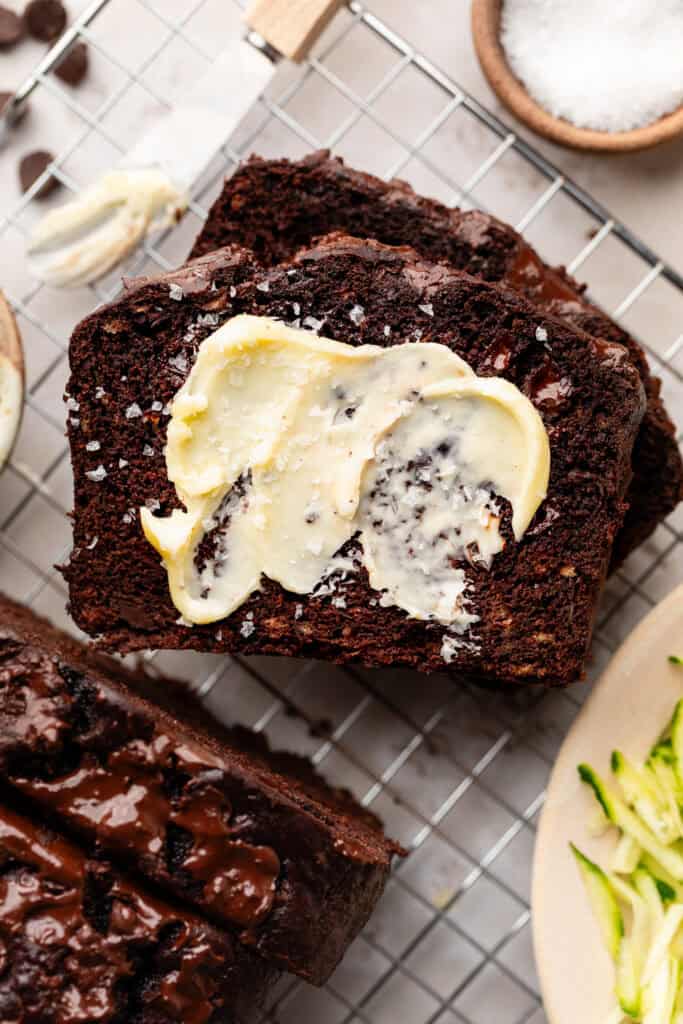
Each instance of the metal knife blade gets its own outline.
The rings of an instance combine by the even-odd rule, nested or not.
[[[270,82],[276,71],[276,65],[265,52],[244,39],[234,41],[215,61],[193,89],[150,129],[122,160],[120,166],[130,168],[160,166],[178,186],[186,190],[196,181],[219,149],[228,139]]]
[[[48,213],[35,227],[28,245],[30,267],[37,278],[56,287],[75,287],[97,280],[113,268],[152,231],[171,224],[186,206],[190,189],[276,74],[276,55],[264,43],[262,49],[245,39],[232,42],[190,92],[128,151],[115,168],[71,202]]]

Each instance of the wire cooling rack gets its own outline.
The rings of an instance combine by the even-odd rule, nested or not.
[[[151,669],[185,675],[208,705],[224,717],[266,730],[273,743],[307,754],[335,781],[345,783],[386,821],[389,831],[411,849],[411,856],[395,870],[384,900],[326,989],[317,991],[287,977],[272,995],[265,1019],[282,1024],[395,1024],[543,1024],[530,940],[529,877],[535,826],[554,755],[589,688],[542,694],[531,689],[502,697],[403,672],[365,672],[277,659],[151,654]],[[356,0],[339,13],[306,66],[286,66],[200,184],[184,222],[135,255],[125,273],[151,272],[181,263],[226,173],[246,154],[297,156],[326,144],[355,164],[387,177],[404,175],[419,189],[452,204],[483,207],[514,223],[550,258],[590,277],[595,298],[643,340],[674,414],[683,410],[683,279],[582,190]],[[71,91],[50,74],[57,53],[48,54],[20,90],[58,140],[59,156],[51,170],[67,189],[77,189],[109,166],[148,122],[167,106],[172,89],[200,73],[230,33],[239,31],[239,4],[201,0],[97,0],[82,11],[71,32],[91,45],[92,85]],[[41,211],[33,198],[40,183],[0,218],[3,285],[14,307],[27,350],[28,392],[22,434],[0,485],[0,579],[3,588],[68,627],[63,583],[54,568],[68,553],[71,486],[61,398],[67,371],[67,335],[77,319],[118,291],[118,275],[77,293],[61,295],[40,287],[28,278],[23,255],[26,233]],[[681,513],[662,526],[609,583],[603,600],[591,669],[593,677],[641,616],[683,577]]]

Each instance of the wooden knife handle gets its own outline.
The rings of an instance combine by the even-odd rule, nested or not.
[[[342,0],[252,0],[245,14],[246,23],[283,55],[297,62],[304,59],[312,46],[341,5]]]

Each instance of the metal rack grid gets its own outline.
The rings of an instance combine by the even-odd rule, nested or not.
[[[544,694],[529,689],[512,695],[486,695],[440,678],[416,679],[407,673],[351,671],[309,663],[193,655],[151,654],[150,668],[189,677],[206,704],[225,717],[266,730],[273,743],[306,753],[334,779],[350,786],[413,852],[394,874],[381,906],[326,989],[317,991],[286,977],[270,998],[266,1020],[302,1024],[381,1024],[398,1020],[421,1024],[543,1024],[530,944],[529,877],[535,823],[554,756],[588,688]],[[673,410],[683,410],[683,278],[575,184],[356,0],[350,0],[304,66],[283,68],[271,89],[198,187],[184,224],[147,244],[125,270],[128,275],[179,264],[225,175],[249,152],[295,155],[325,145],[376,172],[407,177],[418,187],[454,204],[489,208],[532,237],[541,220],[574,251],[557,253],[575,274],[586,264],[600,299],[635,332],[651,322],[655,303],[660,328],[643,339]],[[78,317],[118,292],[118,275],[70,299],[48,292],[17,272],[8,290],[28,349],[29,374],[26,413],[19,443],[0,483],[0,578],[6,590],[67,626],[64,586],[53,566],[67,555],[70,478],[61,407],[68,331]],[[136,91],[162,109],[169,104],[148,73],[177,44],[200,65],[216,54],[196,40],[195,22],[227,16],[209,0],[94,0],[74,23],[72,34],[86,39],[94,55],[115,69],[119,82],[89,106],[49,75],[58,54],[51,50],[19,92],[47,98],[68,111],[70,130],[51,170],[68,190],[82,185],[73,169],[91,146],[111,160],[126,147],[110,115]],[[594,647],[593,676],[641,616],[683,576],[683,517],[673,515],[607,585]],[[134,39],[137,16],[156,27],[156,44],[131,68],[119,55],[104,18],[116,8],[125,14],[126,38]],[[6,270],[29,228],[40,182],[0,220],[0,244]],[[406,96],[398,123],[382,106],[391,93]],[[614,278],[632,280],[624,295],[613,294]]]

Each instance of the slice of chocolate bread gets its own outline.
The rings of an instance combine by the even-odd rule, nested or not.
[[[644,410],[641,380],[621,346],[596,340],[511,292],[445,266],[426,263],[413,251],[338,236],[300,253],[293,262],[268,270],[256,269],[251,254],[232,248],[215,252],[176,272],[132,285],[121,300],[92,314],[75,331],[70,345],[69,431],[75,480],[75,548],[65,572],[75,621],[109,650],[128,651],[147,647],[237,651],[310,657],[375,666],[406,666],[425,671],[447,671],[488,684],[535,682],[564,685],[581,677],[613,540],[622,522],[633,441]],[[509,542],[488,571],[469,563],[462,566],[479,618],[474,634],[459,644],[439,622],[418,620],[377,599],[364,569],[329,580],[308,598],[288,592],[270,580],[228,619],[188,629],[170,600],[166,572],[142,533],[136,510],[145,505],[164,516],[179,504],[164,458],[169,401],[189,374],[199,343],[227,319],[238,313],[255,313],[303,324],[349,345],[369,343],[385,347],[416,340],[442,343],[464,358],[478,374],[508,378],[531,399],[545,424],[552,449],[549,494],[519,544],[511,541],[509,504],[501,527]]]
[[[102,861],[90,860],[78,847],[41,825],[0,804],[0,1019],[7,1024],[84,1024],[97,1021],[112,1024],[237,1024],[251,1020],[278,972],[264,960],[200,918],[149,893]]]
[[[298,162],[252,158],[228,180],[192,250],[192,258],[229,244],[247,246],[266,267],[284,261],[315,238],[337,230],[392,245],[410,245],[424,258],[448,263],[491,282],[501,282],[522,293],[544,311],[554,313],[597,337],[625,345],[644,382],[648,405],[633,451],[634,477],[628,493],[629,508],[614,546],[612,568],[618,566],[676,506],[683,496],[683,465],[676,442],[675,429],[660,398],[660,381],[650,373],[645,354],[636,340],[583,297],[583,288],[561,269],[550,269],[513,228],[480,211],[463,212],[420,197],[404,181],[387,182],[349,168],[323,151]]]
[[[246,731],[206,727],[200,715],[175,715],[136,693],[126,678],[103,670],[80,646],[5,597],[0,600],[0,781],[57,827],[78,837],[90,854],[102,854],[125,869],[135,870],[234,934],[241,944],[275,965],[319,984],[325,981],[369,917],[382,892],[397,845],[385,838],[379,822],[347,793],[329,787],[303,759],[270,752],[264,739]]]

